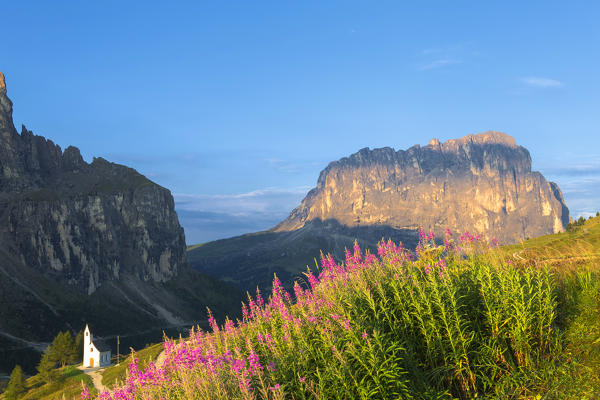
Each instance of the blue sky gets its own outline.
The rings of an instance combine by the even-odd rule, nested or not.
[[[66,2],[28,1],[3,3],[0,68],[6,75],[9,95],[15,104],[14,120],[64,147],[75,144],[88,162],[94,155],[131,166],[172,191],[189,244],[269,228],[284,218],[314,184],[327,163],[363,148],[389,146],[400,150],[437,138],[445,140],[487,130],[505,131],[531,152],[534,168],[560,185],[573,216],[600,211],[600,24],[600,4],[592,1],[468,2],[327,1],[135,2]]]

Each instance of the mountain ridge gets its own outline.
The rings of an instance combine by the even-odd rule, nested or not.
[[[421,227],[435,231],[439,236],[447,228],[459,231],[470,230],[496,237],[505,243],[512,243],[530,237],[563,231],[569,221],[568,211],[560,190],[555,183],[546,181],[540,173],[531,170],[531,157],[528,150],[517,144],[514,138],[501,132],[489,131],[443,142],[433,139],[425,146],[416,145],[406,150],[395,150],[389,147],[374,149],[364,148],[349,156],[330,163],[320,174],[315,188],[310,191],[298,207],[291,212],[289,217],[273,228],[276,232],[300,229],[307,221],[317,218],[322,220],[335,219],[347,226],[378,224],[401,228],[417,229]]]
[[[30,372],[40,359],[36,349],[24,353],[23,342],[47,342],[57,333],[68,328],[75,333],[87,323],[93,324],[98,335],[134,333],[154,328],[160,338],[161,329],[171,326],[198,323],[208,318],[205,307],[209,305],[218,319],[237,312],[243,294],[232,286],[218,281],[190,268],[187,259],[184,231],[179,223],[170,191],[151,181],[133,169],[98,157],[88,164],[75,146],[68,146],[64,151],[51,140],[35,134],[23,126],[20,133],[15,129],[12,118],[13,104],[7,95],[4,75],[0,73],[0,371],[10,371],[17,360]]]

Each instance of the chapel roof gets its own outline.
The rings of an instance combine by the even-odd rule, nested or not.
[[[98,349],[99,352],[102,352],[111,351],[111,346],[107,344],[104,340],[100,339],[94,339],[92,342],[94,346]]]

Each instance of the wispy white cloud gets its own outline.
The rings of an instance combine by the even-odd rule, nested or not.
[[[536,167],[545,174],[552,176],[563,176],[575,178],[595,175],[600,177],[600,155],[592,154],[577,154],[576,156],[563,154],[560,159],[552,159],[544,161]]]
[[[297,173],[303,169],[300,165],[288,162],[284,160],[275,158],[267,158],[266,161],[270,167],[274,169],[282,172],[291,173]]]
[[[272,213],[287,213],[297,206],[310,188],[303,186],[289,189],[273,188],[268,188],[260,189],[244,193],[232,194],[197,194],[175,193],[174,197],[177,208],[192,211],[202,211],[220,213],[239,216],[265,212]]]
[[[528,77],[521,78],[522,82],[529,86],[539,88],[557,88],[565,85],[560,81],[553,79],[541,77],[533,77],[532,76]]]
[[[293,208],[297,207],[310,188],[302,186],[293,188],[265,188],[243,193],[229,194],[202,194],[174,193],[175,205],[181,223],[186,233],[186,241],[190,244],[269,229],[287,217]]]
[[[452,65],[460,64],[462,61],[454,59],[451,59],[443,58],[441,59],[437,59],[427,63],[420,66],[419,69],[423,71],[426,70],[438,69]]]
[[[463,64],[464,62],[478,56],[479,52],[472,50],[475,44],[471,42],[466,42],[462,43],[457,43],[443,46],[431,47],[422,49],[417,55],[416,69],[420,71],[436,70],[446,68],[460,64]]]

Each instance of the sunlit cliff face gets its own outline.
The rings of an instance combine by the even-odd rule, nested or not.
[[[503,243],[517,242],[525,238],[563,231],[568,221],[568,211],[559,188],[546,180],[539,172],[531,171],[531,157],[526,149],[517,145],[514,138],[501,132],[486,132],[444,142],[434,139],[425,147],[415,146],[405,151],[385,148],[371,150],[363,149],[349,157],[331,163],[320,175],[317,185],[287,219],[274,228],[279,231],[300,229],[307,221],[334,219],[347,226],[388,225],[392,227],[414,229],[422,227],[440,234],[447,228],[459,231],[471,230],[481,232],[488,238],[496,237]]]

